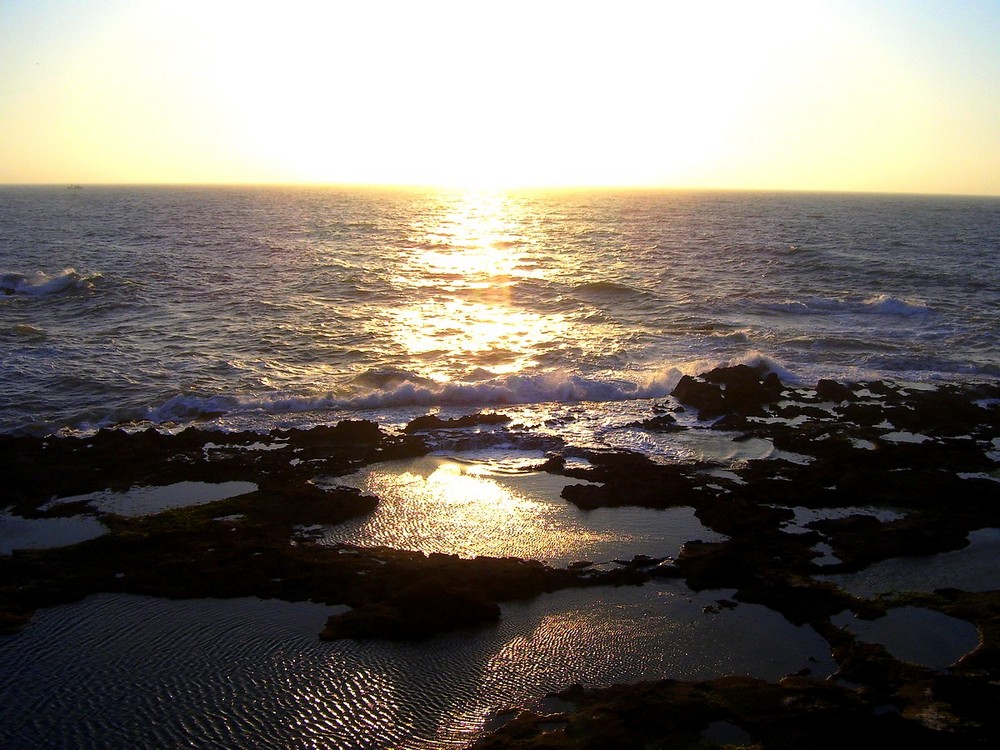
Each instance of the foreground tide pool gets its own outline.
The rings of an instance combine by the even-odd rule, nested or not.
[[[2,747],[164,747],[503,748],[521,731],[545,743],[613,729],[632,708],[643,714],[628,747],[736,742],[779,747],[811,746],[818,733],[849,746],[862,737],[900,737],[937,747],[989,738],[991,717],[982,710],[992,693],[1000,605],[990,562],[1000,519],[995,469],[996,389],[927,389],[915,394],[897,385],[819,383],[815,389],[785,385],[773,374],[737,366],[683,378],[668,398],[589,408],[562,405],[510,407],[509,411],[418,415],[403,424],[350,419],[305,430],[102,431],[75,436],[3,438],[11,514],[100,519],[108,533],[77,543],[0,554],[4,635],[0,642],[0,724]],[[929,437],[921,442],[894,439],[901,423]]]
[[[530,602],[504,605],[502,619],[495,627],[438,637],[420,644],[316,640],[316,631],[332,609],[322,605],[249,599],[176,601],[127,595],[98,595],[77,603],[40,611],[27,629],[0,641],[0,672],[7,676],[0,687],[0,744],[7,750],[38,748],[251,748],[318,747],[368,749],[465,747],[479,736],[491,718],[506,711],[544,705],[547,694],[577,683],[593,686],[668,677],[700,680],[737,672],[771,680],[805,669],[822,678],[834,670],[826,642],[808,627],[794,627],[777,614],[757,605],[718,606],[732,591],[690,592],[682,583],[672,582],[642,586],[557,592]]]

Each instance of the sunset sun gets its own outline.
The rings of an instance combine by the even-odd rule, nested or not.
[[[384,184],[472,188],[635,186],[1000,193],[996,153],[995,45],[975,19],[961,50],[980,64],[966,72],[946,49],[951,28],[940,18],[913,16],[914,34],[903,37],[887,10],[855,2],[681,3],[629,0],[607,7],[564,2],[463,3],[450,2],[293,3],[279,12],[264,3],[144,1],[85,11],[61,2],[55,25],[42,10],[48,3],[5,5],[0,137],[18,147],[5,150],[0,179],[10,182],[119,182]]]

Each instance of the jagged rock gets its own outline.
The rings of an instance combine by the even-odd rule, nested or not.
[[[784,388],[775,373],[769,373],[762,382],[757,372],[746,365],[715,369],[704,375],[702,381],[685,375],[671,394],[680,401],[698,408],[700,419],[710,419],[727,413],[748,414],[760,413],[762,405],[778,401]]]
[[[678,432],[686,430],[687,428],[678,424],[676,419],[670,414],[661,414],[651,418],[630,424],[629,426],[660,432]]]
[[[684,375],[670,394],[682,403],[698,409],[700,419],[709,419],[720,416],[725,413],[726,409],[722,395],[722,389],[717,385],[698,380],[690,376]]]
[[[823,401],[841,402],[851,400],[855,398],[851,390],[846,386],[835,381],[827,379],[822,379],[818,381],[816,389],[818,398]]]
[[[483,413],[455,418],[443,419],[435,415],[427,415],[416,418],[406,425],[404,432],[409,433],[442,429],[470,427],[480,425],[493,425],[510,423],[511,418],[505,415],[497,413]]]

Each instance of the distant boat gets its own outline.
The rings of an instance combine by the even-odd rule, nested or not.
[[[78,184],[71,184],[67,186],[67,189],[76,190],[82,189],[82,185]]]

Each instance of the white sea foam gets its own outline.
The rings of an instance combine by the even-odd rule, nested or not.
[[[919,300],[907,299],[898,299],[888,295],[880,294],[865,300],[864,306],[873,312],[891,315],[921,315],[931,313],[932,309]]]
[[[0,293],[7,294],[16,294],[36,296],[48,296],[55,295],[69,291],[90,289],[93,285],[93,280],[100,278],[100,274],[81,274],[73,268],[66,268],[61,271],[51,275],[38,271],[31,274],[13,273],[0,274]]]
[[[552,372],[533,375],[508,375],[475,382],[436,382],[415,376],[412,380],[399,372],[382,387],[356,390],[352,393],[289,394],[229,395],[204,396],[179,395],[147,410],[141,418],[154,423],[181,422],[218,414],[256,412],[275,414],[325,410],[354,410],[427,406],[466,406],[470,407],[521,404],[580,402],[602,402],[660,398],[669,395],[681,375],[674,367],[646,374],[638,380],[588,378],[563,372]]]
[[[767,308],[773,311],[794,314],[810,315],[823,314],[877,315],[905,316],[930,314],[933,310],[919,299],[903,299],[884,294],[879,294],[863,299],[843,299],[820,297],[814,297],[798,300],[787,300],[768,304]]]

